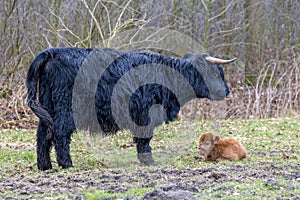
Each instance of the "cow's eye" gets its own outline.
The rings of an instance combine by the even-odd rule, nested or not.
[[[219,70],[215,69],[213,73],[214,73],[215,76],[220,76],[220,74]]]
[[[214,68],[213,71],[213,75],[216,77],[220,76],[220,71],[219,73],[218,69]]]

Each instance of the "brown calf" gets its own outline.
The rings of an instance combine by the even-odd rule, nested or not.
[[[204,157],[206,161],[216,161],[218,162],[222,160],[239,160],[247,157],[246,149],[240,143],[233,139],[229,138],[224,138],[224,139],[219,136],[214,135],[211,133],[206,133],[201,136],[199,140],[199,155]]]

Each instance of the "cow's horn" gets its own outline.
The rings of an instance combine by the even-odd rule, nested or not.
[[[225,60],[209,56],[207,58],[206,56],[206,61],[211,62],[209,63],[220,64],[227,64],[235,61],[237,58],[234,58],[230,60]]]

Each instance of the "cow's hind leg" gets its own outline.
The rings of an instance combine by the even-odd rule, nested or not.
[[[58,165],[65,169],[73,166],[70,154],[70,150],[71,136],[75,129],[74,126],[72,119],[72,115],[71,112],[59,112],[61,113],[56,113],[54,121],[55,130],[54,137],[54,142],[56,153],[56,154]]]
[[[45,170],[52,169],[52,167],[50,157],[50,151],[52,144],[52,138],[47,137],[47,127],[44,123],[40,121],[37,130],[37,165],[39,170]]]
[[[152,138],[153,137],[147,138],[140,138],[134,137],[134,142],[136,143],[137,147],[137,152],[138,152],[137,156],[140,162],[145,165],[154,165],[154,161],[152,157],[151,147],[150,146],[150,142]]]

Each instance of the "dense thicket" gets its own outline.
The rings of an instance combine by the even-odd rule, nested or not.
[[[172,0],[165,1],[159,0],[141,0],[137,1],[129,0],[74,0],[70,1],[52,0],[41,1],[35,0],[12,0],[0,2],[0,50],[1,54],[0,63],[0,122],[7,122],[5,116],[9,113],[10,119],[21,119],[27,117],[26,109],[22,109],[25,96],[24,78],[29,65],[37,52],[49,47],[66,46],[89,47],[105,46],[121,48],[115,40],[117,35],[125,31],[151,27],[177,31],[197,41],[201,46],[200,51],[207,51],[216,56],[225,57],[239,57],[239,62],[227,68],[227,78],[231,85],[235,98],[227,101],[226,117],[266,117],[279,116],[299,113],[300,107],[299,97],[300,85],[300,55],[300,26],[299,19],[300,1],[286,0],[195,0],[188,1]],[[208,109],[200,109],[198,101],[190,104],[183,113],[187,116],[195,110],[203,116]]]

